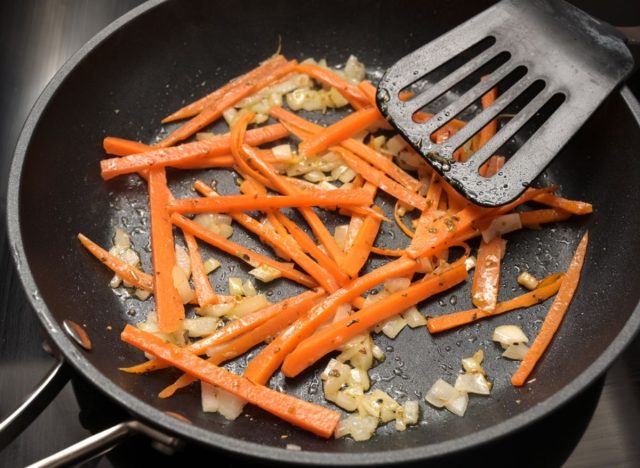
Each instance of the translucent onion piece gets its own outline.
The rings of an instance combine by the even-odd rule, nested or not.
[[[498,235],[502,235],[522,228],[520,217],[519,213],[512,213],[494,218],[489,227],[482,232],[482,237],[485,242],[489,242]]]
[[[243,295],[247,297],[251,297],[256,296],[257,292],[254,285],[253,284],[250,279],[248,279],[242,284]]]
[[[413,306],[403,312],[401,315],[404,319],[410,328],[416,328],[421,326],[425,326],[427,323],[426,317],[418,311],[418,309],[414,306]]]
[[[428,403],[438,408],[441,408],[451,401],[458,397],[458,391],[451,385],[442,379],[438,379],[427,392],[425,399]]]
[[[502,356],[508,359],[515,360],[523,360],[525,356],[529,350],[528,346],[522,343],[515,344],[509,345],[506,349],[502,354]]]
[[[445,404],[445,406],[449,411],[458,416],[462,417],[465,413],[467,408],[468,402],[468,394],[464,392],[459,392],[458,396],[452,400]]]
[[[256,311],[264,308],[270,305],[270,303],[267,299],[265,295],[261,294],[256,295],[251,297],[246,297],[239,302],[232,310],[228,315],[229,317],[239,318],[245,315]]]
[[[183,269],[177,265],[175,265],[172,270],[173,283],[179,294],[184,305],[188,303],[195,298],[195,292],[191,288],[189,284],[188,278],[185,273]]]
[[[281,277],[282,276],[281,271],[269,265],[265,264],[261,264],[260,266],[256,268],[249,271],[249,274],[253,276],[263,282],[267,283]]]
[[[175,246],[176,263],[183,271],[188,279],[191,274],[191,263],[189,254],[186,248],[181,245],[177,244]]]
[[[375,432],[378,425],[378,418],[370,416],[351,415],[339,422],[335,432],[335,437],[338,438],[349,435],[356,441],[364,441],[370,439]]]
[[[490,395],[491,386],[482,373],[467,373],[458,375],[454,387],[455,389],[463,392],[472,393],[483,395]]]
[[[410,286],[411,282],[408,278],[393,278],[388,280],[384,284],[384,289],[390,293],[393,293],[407,289]]]
[[[221,266],[221,262],[216,259],[212,258],[208,258],[204,263],[205,272],[208,274],[214,271]]]
[[[528,339],[520,327],[515,325],[503,325],[496,328],[493,333],[492,340],[500,343],[504,349],[511,345],[519,343],[527,343]]]
[[[233,296],[242,296],[244,295],[244,291],[242,285],[242,279],[237,277],[230,277],[228,280],[228,284],[229,294]]]
[[[204,337],[212,334],[218,328],[219,318],[207,316],[205,317],[201,317],[189,319],[189,318],[183,320],[183,327],[190,337]]]

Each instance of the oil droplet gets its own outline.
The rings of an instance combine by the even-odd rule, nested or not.
[[[385,347],[385,351],[388,352],[393,352],[394,350],[393,346],[389,345],[388,345]]]
[[[457,297],[456,295],[452,295],[449,299],[449,303],[454,306],[457,304]]]

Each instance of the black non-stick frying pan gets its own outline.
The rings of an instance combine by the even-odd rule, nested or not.
[[[388,359],[370,372],[377,385],[400,400],[420,397],[423,423],[401,434],[384,427],[370,442],[356,443],[348,439],[321,440],[252,407],[234,423],[201,411],[197,385],[167,400],[159,400],[156,393],[179,374],[170,370],[143,376],[131,376],[118,371],[118,367],[140,361],[141,353],[118,340],[123,324],[139,322],[152,307],[152,300],[142,304],[107,287],[110,274],[80,247],[75,237],[81,231],[102,245],[109,245],[116,226],[130,231],[148,269],[149,265],[145,185],[134,176],[104,183],[98,174],[102,138],[108,134],[151,142],[160,133],[159,118],[253,66],[275,51],[280,40],[288,58],[326,57],[330,64],[342,63],[353,53],[372,69],[382,68],[488,6],[489,2],[474,2],[463,9],[449,2],[316,1],[169,1],[151,1],[121,18],[88,43],[58,73],[35,105],[18,143],[11,172],[8,199],[8,225],[16,266],[36,312],[64,359],[136,417],[166,433],[240,455],[275,461],[312,464],[366,465],[424,460],[481,444],[521,428],[562,405],[602,373],[634,335],[640,323],[639,296],[640,246],[635,240],[640,222],[638,181],[640,177],[640,108],[626,88],[610,97],[540,179],[541,184],[561,183],[564,196],[592,201],[595,213],[539,231],[523,231],[510,235],[502,289],[504,297],[514,293],[516,272],[524,268],[539,276],[565,269],[581,233],[590,230],[590,247],[579,290],[558,335],[535,372],[535,382],[515,390],[508,380],[518,364],[499,358],[500,350],[490,339],[493,328],[499,324],[518,323],[530,337],[535,335],[549,304],[506,315],[433,338],[424,330],[405,330],[395,341],[377,338]],[[451,381],[458,371],[460,359],[482,348],[486,354],[485,368],[495,384],[490,398],[472,398],[464,419],[430,407],[421,398],[438,376]],[[325,361],[293,381],[276,376],[271,385],[312,401],[322,403],[318,372]],[[424,312],[434,315],[470,306],[467,285],[423,305]],[[225,264],[212,278],[217,287],[225,285],[227,276],[244,275],[247,271],[233,259],[214,252]],[[91,352],[80,348],[61,328],[66,319],[81,325],[93,344]],[[194,173],[170,172],[171,186],[177,197],[187,195]],[[407,242],[389,225],[383,228],[376,243],[390,248]],[[207,179],[219,178],[222,191],[232,191],[232,177],[211,171],[196,174]],[[270,288],[275,299],[292,294],[297,289],[283,281]],[[237,229],[237,240],[264,251],[260,244]],[[167,411],[183,414],[191,425],[169,415]],[[286,451],[286,443],[302,446],[302,451]],[[230,364],[231,369],[241,369],[246,357]]]

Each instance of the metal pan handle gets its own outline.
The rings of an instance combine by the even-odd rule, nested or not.
[[[27,468],[52,468],[76,464],[106,453],[120,441],[125,438],[138,433],[146,435],[156,442],[156,447],[169,454],[183,444],[179,439],[164,434],[138,421],[133,420],[118,424],[83,440],[48,457],[28,466]]]
[[[67,365],[60,359],[45,376],[36,388],[20,406],[10,415],[0,423],[0,451],[4,448],[20,434],[49,404],[58,394],[69,380],[71,374]]]

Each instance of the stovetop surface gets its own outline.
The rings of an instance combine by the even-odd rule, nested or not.
[[[53,359],[42,350],[43,335],[37,318],[31,311],[11,261],[4,223],[5,216],[6,180],[14,146],[23,122],[38,95],[65,60],[100,29],[141,2],[137,0],[22,0],[18,2],[0,1],[0,205],[2,220],[0,224],[0,418],[11,412],[24,398],[53,364]],[[616,362],[605,377],[598,381],[572,402],[550,417],[505,441],[461,458],[440,460],[442,466],[468,466],[475,460],[491,460],[495,454],[527,454],[530,462],[518,466],[563,466],[567,468],[614,466],[623,467],[640,466],[640,445],[637,441],[640,430],[640,338],[637,338]],[[0,453],[0,466],[24,466],[126,418],[126,413],[99,394],[79,378],[75,378],[25,432]],[[122,467],[156,464],[162,466],[171,460],[153,449],[147,439],[134,437],[116,448],[105,457],[88,462],[85,466]],[[640,24],[640,7],[633,2],[620,3],[619,8],[592,2],[574,2],[593,13],[620,25]],[[175,457],[183,463],[212,455],[199,447],[189,446]],[[636,96],[640,96],[640,74],[629,84]],[[232,466],[234,462],[216,454],[216,466]]]

